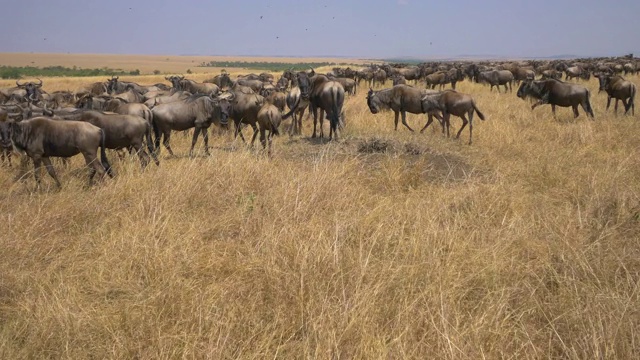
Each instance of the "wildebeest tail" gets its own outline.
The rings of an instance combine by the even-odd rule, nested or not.
[[[595,117],[590,103],[590,92],[587,88],[586,92],[586,96],[585,103],[586,112],[593,118]]]
[[[628,110],[634,107],[634,101],[636,93],[636,88],[635,84],[631,84],[630,95],[629,100],[626,107],[625,112],[630,111]]]
[[[331,87],[331,93],[333,102],[332,107],[333,107],[332,111],[333,115],[331,119],[330,118],[332,128],[336,131],[337,131],[339,125],[340,110],[338,106],[339,96],[339,91],[337,91],[335,87]]]
[[[298,108],[301,100],[301,96],[298,96],[295,104],[288,113],[283,115],[282,118],[283,120],[289,118]]]
[[[100,157],[101,163],[104,168],[106,172],[110,177],[114,177],[113,171],[110,164],[109,165],[108,159],[106,154],[105,139],[105,134],[103,129],[100,129]]]
[[[472,104],[473,108],[478,115],[480,119],[484,121],[485,119],[484,115],[483,115],[477,107],[475,103],[475,101],[473,101]]]
[[[271,126],[271,131],[274,135],[279,136],[280,134],[277,125],[274,123],[273,118],[273,112],[270,111],[268,114],[269,119]]]
[[[159,128],[155,120],[156,119],[152,117],[151,121],[151,125],[154,133],[155,139],[155,149],[159,149],[160,147],[160,143],[161,133]]]

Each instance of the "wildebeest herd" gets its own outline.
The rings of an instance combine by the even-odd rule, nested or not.
[[[468,126],[471,145],[474,115],[485,119],[472,96],[456,91],[456,83],[466,80],[484,84],[511,92],[513,85],[518,85],[517,97],[535,99],[532,108],[549,103],[555,116],[556,106],[572,108],[575,117],[579,116],[578,107],[582,107],[590,118],[594,119],[589,90],[577,82],[595,77],[599,80],[599,90],[608,94],[607,111],[613,98],[616,112],[621,100],[626,113],[634,115],[636,86],[623,76],[635,75],[640,63],[631,55],[615,58],[581,59],[572,61],[468,62],[430,62],[412,66],[401,64],[374,64],[359,69],[337,68],[326,74],[318,74],[312,69],[304,71],[285,70],[277,79],[270,73],[240,75],[233,79],[225,72],[201,83],[181,76],[164,77],[169,83],[146,85],[122,81],[116,75],[104,82],[91,83],[75,91],[60,91],[48,93],[42,89],[43,81],[30,82],[16,81],[16,87],[0,89],[0,159],[11,167],[11,153],[15,151],[25,154],[23,168],[28,158],[34,162],[36,183],[39,187],[42,164],[59,187],[59,182],[50,157],[66,158],[82,153],[90,170],[89,184],[96,174],[114,176],[105,149],[126,150],[139,157],[142,167],[146,167],[151,158],[157,165],[161,142],[170,154],[174,154],[170,142],[172,132],[194,129],[190,152],[191,156],[199,137],[203,138],[205,154],[209,154],[208,129],[213,124],[227,130],[232,119],[235,138],[239,135],[244,142],[243,127],[249,126],[253,129],[252,146],[259,133],[261,143],[271,153],[272,136],[279,134],[281,122],[290,117],[289,136],[302,135],[302,119],[307,109],[314,119],[312,137],[324,137],[323,119],[329,120],[329,140],[338,139],[338,131],[345,126],[343,107],[346,95],[356,95],[358,87],[365,86],[369,89],[366,98],[369,111],[374,115],[386,109],[394,111],[396,131],[400,119],[406,128],[413,131],[406,121],[406,112],[428,115],[422,132],[436,119],[448,137],[451,115],[461,118],[463,123],[456,137]],[[392,87],[374,91],[374,87],[386,84],[387,80],[392,80]]]

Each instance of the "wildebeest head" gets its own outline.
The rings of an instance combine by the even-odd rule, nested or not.
[[[371,87],[367,94],[367,104],[372,114],[376,114],[381,111],[381,103],[380,99],[376,96],[376,91],[375,93]]]
[[[542,91],[542,86],[533,80],[527,79],[522,82],[517,92],[517,96],[522,99],[524,99],[530,96],[536,98],[540,98]]]
[[[226,125],[228,123],[228,119],[232,111],[232,105],[229,99],[227,98],[218,98],[217,101],[217,106],[220,110],[220,122],[222,125]]]
[[[170,81],[174,89],[179,90],[183,90],[181,84],[181,82],[184,78],[184,76],[171,76],[169,77],[165,77],[166,80]]]
[[[601,74],[596,74],[595,77],[597,77],[599,81],[599,92],[606,90],[606,89],[611,81],[611,75],[610,75],[606,73],[599,73]]]
[[[299,72],[297,75],[298,86],[300,90],[301,94],[301,97],[306,100],[309,99],[310,92],[311,88],[311,84],[308,73],[303,72]]]
[[[38,79],[38,83],[30,82],[24,83],[20,83],[19,80],[16,80],[16,85],[20,88],[21,88],[25,89],[26,93],[26,98],[30,101],[38,100],[37,99],[39,91],[43,84],[42,80]]]
[[[107,93],[112,94],[112,93],[116,93],[118,88],[118,81],[119,77],[117,76],[112,76],[112,78],[107,80]]]

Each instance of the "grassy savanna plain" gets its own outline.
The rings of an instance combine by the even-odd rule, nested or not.
[[[305,120],[302,137],[277,136],[271,158],[258,145],[252,150],[223,131],[211,138],[212,156],[199,156],[187,158],[190,139],[178,133],[171,138],[176,157],[169,157],[163,148],[160,166],[151,165],[142,172],[136,158],[109,155],[118,176],[85,189],[86,173],[81,158],[73,158],[67,167],[54,162],[64,187],[58,191],[47,176],[42,190],[36,192],[33,177],[14,183],[15,170],[5,166],[0,174],[0,223],[0,358],[283,358],[553,359],[640,358],[640,320],[638,292],[640,281],[640,139],[637,118],[605,112],[606,95],[597,93],[596,79],[586,82],[597,119],[573,118],[570,109],[560,107],[555,120],[548,105],[530,111],[530,104],[510,94],[491,92],[483,85],[461,82],[458,91],[472,94],[487,120],[475,119],[473,146],[467,145],[468,130],[458,140],[443,137],[438,129],[412,133],[401,127],[393,131],[393,113],[371,114],[366,104],[364,87],[346,101],[346,127],[339,142],[327,143],[310,139],[311,123]],[[66,89],[93,80],[85,79],[45,79],[45,90]],[[409,115],[409,125],[420,130],[425,116]],[[161,82],[163,76],[131,78],[141,83]],[[461,122],[456,118],[451,121],[456,131]]]

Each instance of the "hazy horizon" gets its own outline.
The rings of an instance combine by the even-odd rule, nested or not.
[[[411,0],[391,0],[362,3],[354,1],[237,1],[233,2],[211,1],[172,2],[165,0],[132,2],[116,0],[106,4],[72,0],[63,4],[25,0],[4,5],[5,14],[20,14],[7,17],[4,22],[6,29],[19,29],[0,39],[0,52],[226,56],[300,57],[329,57],[375,59],[440,59],[465,57],[526,58],[543,58],[567,55],[579,57],[620,56],[630,53],[640,53],[637,37],[640,33],[640,26],[634,17],[640,12],[640,1],[616,0],[607,2],[570,0],[505,3],[495,0],[479,3],[469,0],[462,0],[439,3]]]

